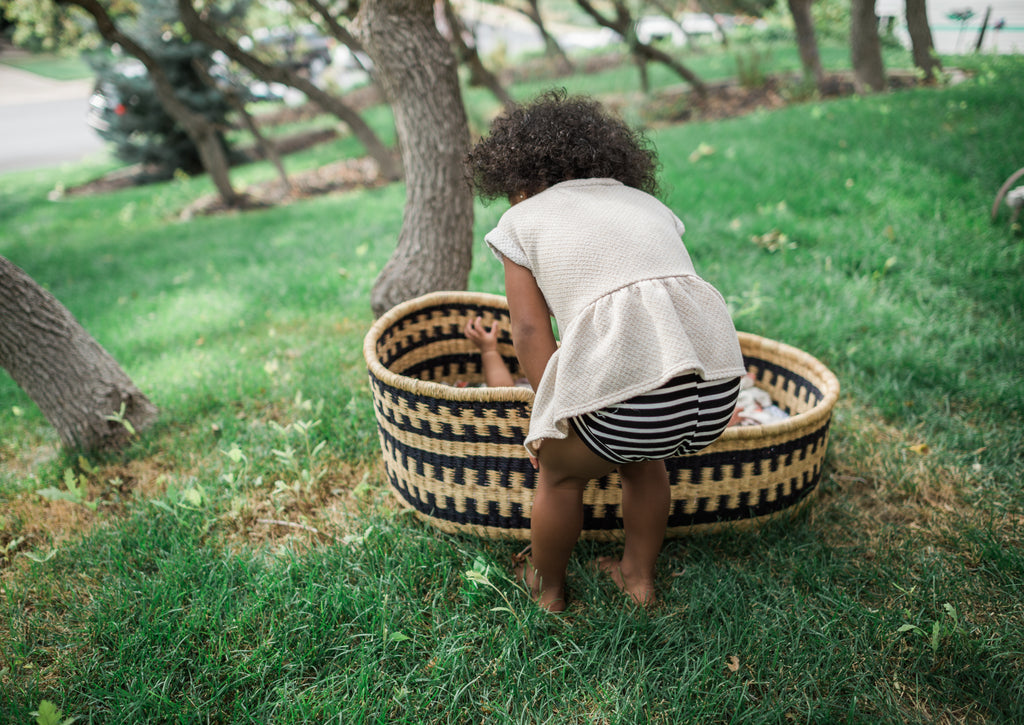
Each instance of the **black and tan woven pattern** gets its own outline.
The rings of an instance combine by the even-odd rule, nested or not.
[[[375,323],[364,340],[364,354],[369,370],[382,451],[390,484],[402,503],[442,530],[499,538],[529,538],[530,515],[536,476],[523,447],[533,393],[521,388],[454,388],[455,382],[480,383],[483,379],[479,353],[462,331],[469,320],[481,315],[486,323],[503,322],[500,351],[514,372],[518,365],[508,331],[508,308],[504,297],[479,293],[433,293],[396,306]],[[739,339],[748,370],[791,417],[768,425],[730,428],[713,445],[698,454],[668,460],[672,497],[669,537],[724,527],[749,526],[781,512],[793,512],[806,503],[817,490],[827,443],[831,412],[840,392],[837,379],[821,362],[794,347],[742,332]],[[613,474],[591,483],[585,494],[584,538],[615,539],[622,536],[620,479]]]

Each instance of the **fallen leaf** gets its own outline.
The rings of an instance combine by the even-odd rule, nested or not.
[[[909,449],[919,454],[924,455],[928,454],[930,451],[930,447],[925,443],[909,446]]]
[[[705,156],[709,156],[715,154],[715,148],[703,142],[689,155],[689,160],[691,163],[695,163]]]

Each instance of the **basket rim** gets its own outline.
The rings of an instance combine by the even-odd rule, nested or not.
[[[446,303],[461,304],[481,304],[507,308],[507,300],[504,296],[491,293],[467,291],[438,291],[424,294],[394,306],[374,322],[364,337],[363,354],[370,374],[385,384],[417,395],[459,402],[520,402],[533,403],[534,391],[516,387],[472,388],[458,388],[431,381],[425,381],[396,373],[385,367],[376,355],[376,344],[383,332],[398,320],[422,308]],[[735,439],[739,440],[784,434],[792,430],[818,424],[820,420],[829,416],[839,396],[840,386],[837,376],[818,359],[803,350],[779,341],[743,331],[736,331],[742,347],[754,348],[763,353],[772,355],[772,360],[781,359],[799,362],[814,375],[823,395],[822,399],[809,409],[785,419],[765,424],[746,426],[731,426],[719,437],[719,442]]]
[[[488,293],[473,292],[441,291],[428,293],[398,304],[376,320],[364,338],[363,353],[370,373],[379,380],[389,385],[415,394],[461,402],[507,402],[518,401],[532,403],[535,394],[529,389],[512,387],[484,388],[458,388],[431,381],[425,381],[395,373],[382,364],[376,354],[376,343],[384,331],[398,320],[422,308],[444,303],[469,304],[490,304],[494,306],[508,308],[505,296]]]

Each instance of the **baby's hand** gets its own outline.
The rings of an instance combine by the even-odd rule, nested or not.
[[[483,326],[482,317],[477,317],[467,323],[464,331],[467,338],[474,343],[481,352],[496,351],[498,346],[498,328],[497,324],[493,324],[489,330]]]

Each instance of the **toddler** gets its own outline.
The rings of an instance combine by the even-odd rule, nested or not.
[[[671,494],[664,459],[701,450],[722,434],[732,415],[744,366],[735,329],[721,294],[697,274],[681,238],[683,223],[657,197],[657,155],[645,137],[589,99],[552,90],[531,103],[507,110],[466,156],[467,171],[476,194],[486,201],[506,197],[512,206],[485,239],[503,265],[513,341],[520,364],[536,392],[525,446],[539,468],[531,520],[531,554],[518,575],[541,606],[556,612],[566,607],[566,569],[583,524],[583,492],[588,481],[618,469],[621,475],[624,549],[620,559],[603,558],[597,563],[623,591],[644,606],[655,602],[655,569],[668,521]],[[562,343],[557,346],[551,323],[553,314]]]

